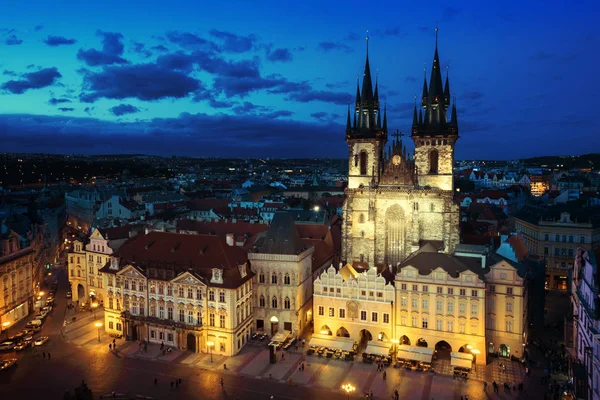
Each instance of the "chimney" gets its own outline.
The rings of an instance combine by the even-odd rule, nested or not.
[[[234,246],[234,234],[232,233],[227,233],[226,236],[226,242],[228,246]]]

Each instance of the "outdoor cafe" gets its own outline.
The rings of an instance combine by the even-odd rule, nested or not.
[[[471,370],[473,362],[473,356],[471,353],[459,352],[451,352],[451,365],[454,369],[454,375],[457,376],[466,377]]]
[[[431,364],[434,350],[424,347],[405,345],[398,345],[397,358],[400,367],[403,367],[409,369],[427,371],[431,369]]]
[[[313,334],[312,338],[310,339],[308,348],[307,355],[317,354],[319,356],[324,356],[328,358],[336,358],[346,360],[353,360],[357,350],[357,345],[355,340],[347,337],[336,337],[328,335],[318,334]]]
[[[363,362],[365,363],[382,362],[386,365],[391,365],[392,358],[390,355],[391,349],[391,345],[387,342],[369,342],[363,354]]]

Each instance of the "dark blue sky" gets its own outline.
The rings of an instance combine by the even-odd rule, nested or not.
[[[114,1],[86,2],[31,0],[3,5],[0,20],[0,151],[80,153],[137,153],[198,156],[345,157],[344,128],[348,98],[356,92],[356,79],[364,67],[366,30],[369,30],[371,71],[379,74],[380,92],[388,108],[389,129],[410,132],[413,98],[421,93],[424,66],[430,70],[434,51],[436,20],[439,26],[439,49],[442,66],[449,66],[451,89],[457,100],[460,134],[456,157],[506,159],[548,154],[573,155],[600,151],[600,127],[598,115],[600,36],[596,27],[600,6],[595,1],[416,2],[310,1],[294,2]]]

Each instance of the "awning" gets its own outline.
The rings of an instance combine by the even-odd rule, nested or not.
[[[335,337],[325,337],[321,336],[316,338],[314,334],[309,342],[309,346],[330,348],[331,349],[337,349],[345,351],[351,351],[354,345],[354,341],[352,339]]]
[[[292,331],[283,330],[285,331],[279,332],[272,337],[271,342],[278,342],[282,343],[290,336],[291,332]]]
[[[457,352],[451,352],[451,366],[456,367],[458,367],[466,369],[472,369],[473,355],[469,353]]]
[[[364,353],[382,356],[388,356],[390,352],[390,346],[383,345],[373,343],[369,343]]]
[[[433,354],[433,349],[430,349],[422,347],[403,345],[398,345],[397,358],[407,360],[422,362],[427,363],[431,363]]]

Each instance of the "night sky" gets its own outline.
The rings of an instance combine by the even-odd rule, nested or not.
[[[460,136],[456,158],[512,159],[541,155],[574,155],[600,151],[599,97],[600,93],[600,34],[596,26],[600,8],[597,1],[442,2],[268,1],[66,1],[29,0],[4,3],[0,14],[0,152],[45,152],[75,154],[139,153],[165,155],[243,157],[347,157],[344,139],[348,98],[354,99],[357,75],[362,77],[365,58],[365,38],[368,29],[371,72],[379,74],[380,97],[387,106],[389,130],[410,131],[414,95],[420,95],[425,65],[429,76],[434,52],[436,21],[439,27],[439,52],[442,66],[449,66],[451,92],[457,101]]]

